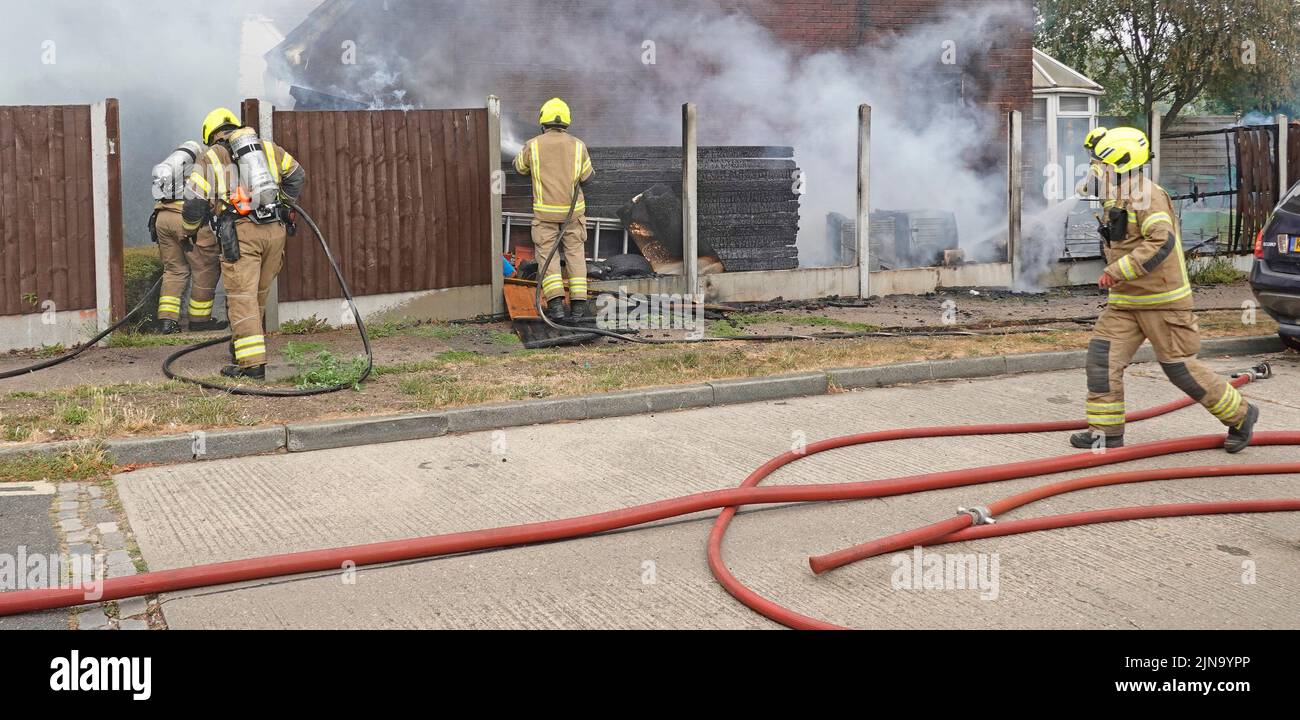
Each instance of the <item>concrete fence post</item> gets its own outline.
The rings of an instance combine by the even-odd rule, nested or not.
[[[699,294],[698,257],[698,147],[697,124],[698,118],[696,106],[690,102],[683,106],[682,190],[683,236],[683,267],[685,294],[692,299]]]
[[[1009,113],[1008,124],[1008,235],[1008,260],[1011,266],[1011,288],[1017,288],[1021,280],[1021,257],[1020,250],[1022,230],[1023,195],[1023,152],[1022,113],[1013,110]]]
[[[870,105],[862,104],[859,108],[858,158],[857,173],[857,198],[855,232],[855,239],[859,276],[859,298],[864,300],[870,298],[870,185],[871,143],[871,117],[872,109]]]
[[[1151,116],[1150,127],[1150,137],[1151,149],[1153,156],[1151,174],[1152,181],[1157,184],[1161,183],[1162,165],[1161,161],[1162,151],[1163,117],[1158,111],[1154,111]]]
[[[126,313],[124,286],[120,129],[118,101],[111,98],[91,106],[91,155],[93,223],[95,256],[94,267],[96,294],[96,326],[101,332]]]
[[[503,197],[506,182],[502,168],[502,141],[501,118],[502,107],[500,98],[494,95],[487,97],[488,121],[488,162],[490,221],[489,267],[491,275],[490,289],[491,297],[487,307],[492,315],[503,315],[506,311],[504,296],[504,266],[502,254],[504,250],[503,221]]]
[[[1289,175],[1289,118],[1284,114],[1277,115],[1278,129],[1278,176],[1279,180],[1278,191],[1278,203],[1284,197],[1289,189],[1292,179]]]

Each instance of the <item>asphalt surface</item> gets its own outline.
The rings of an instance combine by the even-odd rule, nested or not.
[[[48,557],[60,554],[60,544],[50,516],[52,504],[55,500],[55,487],[48,483],[19,483],[15,484],[0,484],[0,554],[5,555],[10,563],[16,564],[19,557],[32,558],[38,555]],[[0,630],[24,629],[29,630],[65,630],[69,628],[68,613],[65,609],[35,614],[0,618]],[[0,585],[0,591],[22,589]]]
[[[799,442],[894,427],[1065,419],[1081,416],[1085,382],[1081,371],[871,390],[805,399],[451,436],[423,441],[151,469],[120,475],[116,485],[146,561],[155,569],[560,518],[736,485],[754,468]],[[1049,481],[1039,478],[873,501],[747,510],[734,524],[724,551],[735,574],[759,592],[804,614],[863,628],[1300,628],[1300,513],[1154,520],[1062,530],[935,548],[948,556],[975,554],[987,563],[985,590],[908,587],[899,576],[910,557],[874,559],[819,578],[808,572],[806,557],[950,517],[958,506],[980,505]],[[172,594],[163,600],[170,628],[775,628],[739,604],[715,583],[706,566],[705,545],[713,512],[642,529],[554,544]],[[849,482],[1055,456],[1068,452],[1063,435],[921,440],[845,449],[807,459],[776,473],[770,484]],[[1300,475],[1174,481],[1092,490],[1044,501],[1015,513],[1025,517],[1134,505],[1296,497]],[[1300,429],[1300,362],[1279,361],[1277,379],[1250,385],[1244,393],[1264,409],[1263,429]],[[1223,432],[1208,412],[1194,408],[1130,428],[1130,443]],[[1295,460],[1297,449],[1254,448],[1236,459],[1215,451],[1130,463],[1119,468]],[[1129,371],[1130,402],[1135,409],[1181,397],[1155,365]],[[1246,367],[1253,359],[1213,360],[1220,371]]]

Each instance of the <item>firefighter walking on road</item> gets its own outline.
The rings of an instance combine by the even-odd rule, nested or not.
[[[223,376],[265,380],[266,352],[264,316],[269,289],[281,269],[288,235],[294,231],[293,215],[287,204],[298,200],[305,184],[306,172],[289,153],[269,141],[263,140],[250,128],[241,128],[238,118],[228,109],[220,108],[207,115],[201,135],[210,148],[198,159],[188,181],[182,221],[186,232],[196,235],[204,224],[211,225],[222,256],[222,274],[226,290],[228,314],[233,332],[231,355],[233,364],[222,369]]]
[[[202,227],[192,237],[183,226],[182,212],[186,182],[196,161],[208,150],[198,142],[189,141],[184,143],[153,169],[153,194],[156,204],[149,222],[150,238],[157,244],[160,259],[164,269],[155,331],[160,334],[179,334],[183,298],[188,288],[188,329],[193,332],[225,329],[227,323],[212,319],[216,286],[220,276],[220,263],[216,240],[210,228]]]
[[[539,267],[537,276],[542,288],[547,314],[553,321],[567,320],[564,302],[566,287],[572,304],[572,315],[576,321],[589,317],[589,291],[585,247],[587,240],[585,199],[581,187],[593,177],[594,170],[586,145],[567,131],[573,120],[570,109],[562,99],[554,98],[541,108],[540,122],[545,132],[526,143],[514,163],[515,169],[524,176],[531,176],[533,187],[533,218],[531,232]],[[558,242],[562,243],[563,267],[559,254],[548,267],[541,267]],[[572,217],[564,237],[560,238],[561,226],[570,213],[572,202]]]
[[[1233,454],[1248,448],[1260,413],[1241,393],[1197,358],[1202,345],[1177,217],[1168,193],[1145,176],[1141,170],[1151,158],[1150,142],[1142,131],[1129,127],[1091,133],[1088,141],[1104,207],[1101,231],[1108,265],[1098,284],[1109,291],[1109,302],[1097,325],[1089,347],[1087,365],[1089,431],[1071,437],[1071,444],[1079,449],[1123,447],[1127,407],[1125,402],[1124,373],[1141,346],[1149,339],[1165,374],[1176,386],[1211,412],[1229,430],[1224,449]]]

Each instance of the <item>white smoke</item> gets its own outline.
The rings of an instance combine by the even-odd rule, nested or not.
[[[901,35],[852,50],[808,52],[782,42],[749,15],[696,0],[620,0],[587,4],[585,13],[523,12],[514,0],[436,1],[387,0],[354,5],[364,22],[343,22],[315,46],[313,73],[332,72],[332,80],[312,89],[358,99],[373,107],[480,107],[488,93],[504,96],[508,154],[533,131],[529,116],[552,94],[570,98],[577,115],[575,131],[590,143],[677,144],[680,140],[680,105],[689,101],[700,106],[700,144],[792,145],[807,181],[802,203],[801,259],[804,265],[829,264],[837,253],[824,236],[827,212],[854,213],[858,104],[874,106],[872,208],[951,210],[968,251],[1004,224],[1004,187],[999,120],[980,94],[979,53],[1009,26],[1027,25],[1024,3],[990,4],[978,10],[952,13]],[[239,29],[247,13],[269,16],[287,34],[317,4],[316,0],[236,0],[224,3],[179,3],[163,0],[113,4],[87,0],[52,0],[7,7],[0,45],[0,104],[91,103],[110,96],[121,98],[128,238],[138,241],[148,207],[148,169],[181,140],[193,138],[204,114],[217,105],[238,106]],[[583,116],[619,117],[619,137],[584,133]],[[356,40],[355,66],[339,63],[341,39]],[[56,43],[57,64],[41,64],[42,42]],[[956,83],[960,91],[938,89],[935,79]],[[534,88],[523,95],[509,95],[520,84]]]
[[[205,114],[217,106],[240,110],[241,30],[248,15],[267,16],[284,32],[296,26],[320,0],[229,0],[217,3],[167,0],[134,0],[130,2],[105,2],[101,0],[42,0],[41,2],[6,2],[0,33],[0,105],[91,104],[112,96],[119,99],[122,137],[123,200],[128,244],[148,242],[144,227],[151,207],[150,169],[181,142],[197,138]]]
[[[1277,125],[1277,115],[1268,115],[1258,111],[1252,111],[1243,116],[1238,125],[1242,127],[1246,127],[1270,125]]]
[[[1062,258],[1066,249],[1067,223],[1083,201],[1080,196],[1074,195],[1062,201],[1035,212],[1026,212],[1022,221],[1022,244],[1019,254],[1021,261],[1021,274],[1016,291],[1037,292],[1043,290],[1043,281],[1050,271]]]
[[[613,0],[579,13],[527,11],[527,2],[389,3],[371,8],[358,47],[382,46],[383,50],[366,58],[366,74],[378,69],[395,74],[394,87],[409,89],[414,104],[427,107],[480,106],[488,93],[504,96],[508,153],[533,130],[527,118],[552,95],[563,95],[575,109],[575,132],[591,144],[679,144],[681,137],[681,104],[694,101],[699,108],[701,144],[792,145],[806,178],[800,237],[801,262],[805,265],[829,265],[838,253],[825,236],[827,212],[855,214],[857,106],[866,102],[874,107],[872,207],[876,209],[935,209],[952,211],[970,255],[980,255],[974,244],[1005,224],[1004,144],[996,112],[983,102],[979,53],[1010,27],[1029,26],[1024,3],[990,3],[971,11],[956,11],[902,35],[853,49],[812,52],[784,43],[747,13],[727,10],[711,2],[675,0]],[[465,38],[490,36],[499,40],[479,49]],[[583,117],[601,116],[602,131],[583,127]],[[344,77],[329,87],[358,86]],[[509,94],[521,85],[533,88],[522,94]],[[609,126],[624,130],[610,136]]]

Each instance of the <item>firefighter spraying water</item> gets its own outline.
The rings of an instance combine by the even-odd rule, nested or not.
[[[1229,430],[1224,446],[1229,453],[1238,453],[1249,447],[1261,411],[1245,400],[1241,393],[1197,358],[1201,348],[1201,338],[1178,220],[1168,193],[1142,173],[1152,156],[1149,140],[1138,128],[1097,129],[1088,135],[1085,145],[1095,160],[1088,174],[1103,201],[1105,215],[1099,222],[1107,266],[1097,284],[1108,293],[1108,305],[1097,324],[1089,346],[1087,368],[1089,430],[1072,436],[1070,443],[1077,448],[1119,448],[1124,446],[1127,410],[1123,375],[1141,346],[1150,339],[1162,368],[1172,383],[1205,408]]]

